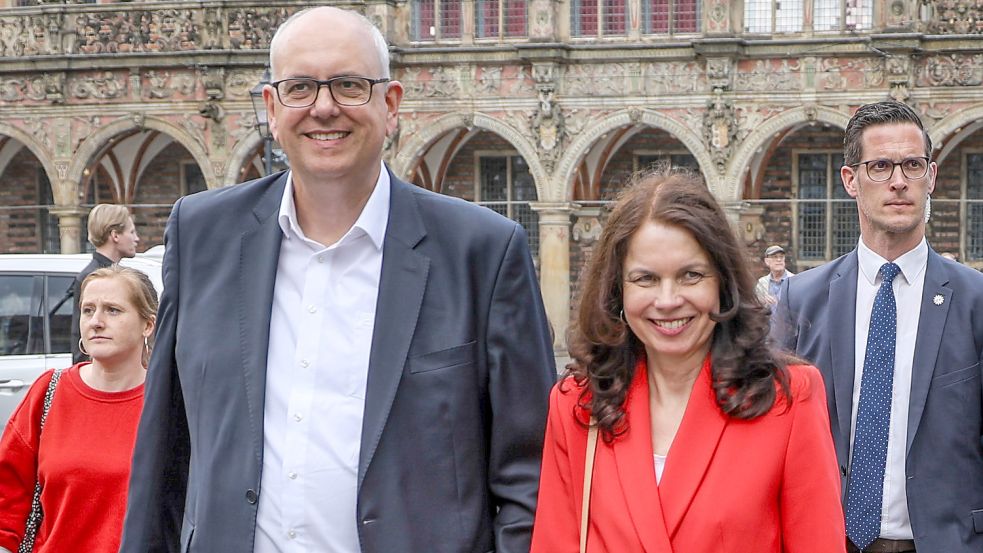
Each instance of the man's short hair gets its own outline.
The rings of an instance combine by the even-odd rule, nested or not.
[[[87,225],[88,241],[98,248],[108,241],[112,231],[123,232],[130,219],[130,214],[126,206],[115,204],[98,204],[89,212]]]
[[[869,127],[883,124],[910,123],[918,127],[922,132],[925,143],[925,156],[931,158],[932,142],[922,123],[921,119],[913,109],[904,103],[891,100],[862,105],[856,112],[847,124],[844,137],[844,165],[852,165],[862,162],[862,133]]]
[[[785,254],[784,248],[778,245],[772,245],[766,248],[764,253],[764,257],[769,257],[773,255],[780,254]]]

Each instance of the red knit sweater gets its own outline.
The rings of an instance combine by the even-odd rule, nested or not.
[[[48,371],[35,382],[8,422],[0,440],[0,547],[16,552],[22,536],[33,492],[36,475],[40,475],[44,518],[35,543],[35,553],[62,553],[73,551],[117,553],[120,545],[133,446],[143,401],[144,385],[122,392],[103,392],[91,388],[82,381],[79,372],[81,363],[62,373],[39,444],[39,425],[44,396],[53,371]]]

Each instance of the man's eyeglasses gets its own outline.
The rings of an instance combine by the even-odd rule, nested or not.
[[[389,78],[373,79],[355,76],[342,76],[324,80],[320,80],[309,78],[290,78],[270,83],[276,90],[278,99],[283,106],[294,108],[304,108],[312,105],[316,102],[321,86],[327,86],[333,101],[337,104],[343,106],[359,106],[370,102],[374,85],[389,82]]]
[[[860,165],[865,165],[867,174],[870,180],[877,182],[887,181],[891,179],[895,171],[895,167],[900,166],[902,172],[905,177],[909,179],[918,179],[924,177],[927,173],[929,165],[929,157],[910,157],[898,162],[887,159],[877,159],[865,161],[848,165],[851,167],[856,167]]]

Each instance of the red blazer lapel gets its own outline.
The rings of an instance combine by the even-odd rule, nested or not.
[[[650,553],[672,552],[671,545],[665,525],[659,490],[655,475],[647,381],[647,369],[644,360],[640,360],[636,367],[635,372],[626,400],[626,415],[629,431],[613,440],[612,449],[615,457],[618,476],[631,519],[644,550]]]
[[[682,420],[669,452],[659,489],[666,527],[670,537],[674,536],[696,493],[711,462],[728,419],[719,409],[711,383],[710,356],[708,355],[694,386]],[[645,429],[650,427],[647,407]],[[650,445],[648,458],[651,466],[652,453]]]

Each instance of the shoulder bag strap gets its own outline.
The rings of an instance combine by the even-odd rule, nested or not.
[[[43,515],[40,502],[41,490],[39,479],[36,479],[35,487],[31,505],[31,510],[25,524],[25,530],[23,538],[18,548],[18,553],[32,553],[36,537]],[[63,371],[64,370],[55,370],[53,373],[45,393],[39,429],[39,446],[40,444],[40,435],[43,430],[51,405],[57,384]]]
[[[586,553],[586,548],[588,531],[589,513],[593,469],[598,435],[598,430],[595,419],[591,416],[589,426],[586,449],[585,466],[583,484],[583,496],[580,529],[580,544],[579,549],[580,553]]]

